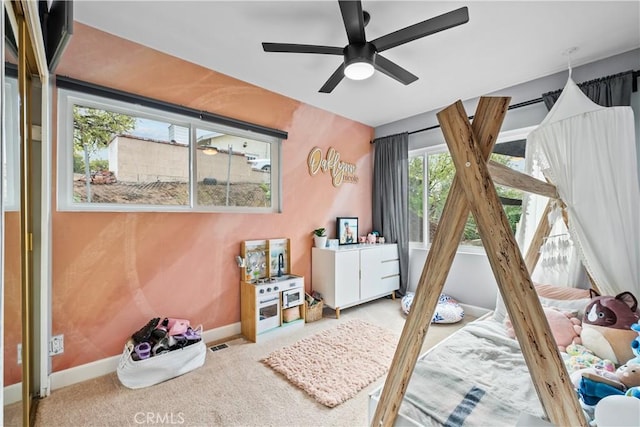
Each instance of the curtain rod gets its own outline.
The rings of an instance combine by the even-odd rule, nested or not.
[[[538,98],[511,105],[507,108],[510,110],[531,105],[543,102],[543,97]],[[632,70],[632,92],[638,92],[637,80],[640,75],[640,70]],[[409,135],[426,131],[435,129],[440,128],[440,124],[427,127],[407,132]],[[473,119],[474,115],[468,117],[469,120]],[[370,143],[374,143],[373,139]]]
[[[510,110],[543,102],[542,97],[522,102],[517,104],[509,105],[508,110]],[[408,132],[409,135],[429,130],[435,129],[440,127],[440,125],[435,125],[429,127],[416,130]],[[467,118],[470,120],[474,118],[474,115],[472,115]]]
[[[144,106],[197,119],[253,132],[260,134],[278,138],[284,140],[288,139],[288,132],[220,115],[213,113],[163,101],[87,82],[69,77],[57,75],[56,78],[56,86],[59,88],[64,88],[116,100]],[[5,62],[5,74],[11,77],[17,78],[17,65]]]
[[[285,140],[288,138],[288,132],[255,124],[209,112],[180,105],[99,85],[65,76],[58,75],[56,78],[56,87],[63,88],[130,103],[160,110],[223,125],[278,138]]]

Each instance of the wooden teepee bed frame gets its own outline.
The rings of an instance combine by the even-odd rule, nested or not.
[[[562,360],[530,277],[539,257],[539,248],[551,229],[544,214],[525,258],[521,254],[495,190],[494,182],[556,199],[560,199],[554,186],[487,160],[492,150],[509,105],[510,97],[481,97],[471,125],[460,100],[439,112],[437,116],[456,169],[456,173],[436,232],[419,281],[413,303],[405,325],[373,419],[373,426],[392,426],[394,423],[458,246],[469,212],[473,213],[492,269],[519,342],[536,391],[547,417],[555,425],[588,426],[587,422]]]

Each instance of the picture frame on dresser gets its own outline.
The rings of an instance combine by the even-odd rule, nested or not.
[[[336,217],[336,232],[339,245],[343,245],[358,244],[358,217]]]

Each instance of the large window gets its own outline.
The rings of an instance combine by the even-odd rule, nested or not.
[[[58,176],[58,209],[63,210],[147,211],[217,211],[244,212],[276,212],[279,208],[279,177],[280,139],[148,108],[61,89],[59,93]]]
[[[411,151],[409,161],[409,231],[410,241],[427,246],[431,244],[441,216],[455,173],[455,167],[445,144],[419,150]],[[524,140],[530,129],[507,132],[499,141],[491,155],[491,159],[497,162],[522,172],[524,168]],[[522,195],[521,191],[502,186],[496,185],[497,192],[501,200],[511,227],[514,233],[517,225],[520,220]],[[471,213],[465,225],[464,232],[460,244],[466,247],[482,246],[477,226]]]

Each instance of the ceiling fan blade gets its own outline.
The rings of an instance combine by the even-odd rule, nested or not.
[[[377,54],[375,58],[374,65],[376,69],[382,72],[388,76],[406,85],[410,84],[419,78],[400,66],[378,54]]]
[[[411,41],[454,27],[469,22],[468,7],[463,7],[396,31],[376,39],[370,42],[376,47],[378,52],[380,52]]]
[[[364,17],[362,9],[361,1],[339,1],[339,4],[341,11],[349,43],[349,44],[360,43],[366,43],[364,27]]]
[[[273,43],[263,42],[262,45],[265,52],[275,52],[298,53],[324,54],[339,55],[344,55],[344,48],[327,46],[294,44],[280,43]]]
[[[333,90],[344,77],[344,63],[342,63],[325,83],[319,91],[319,92],[324,93],[329,93],[333,91]]]

